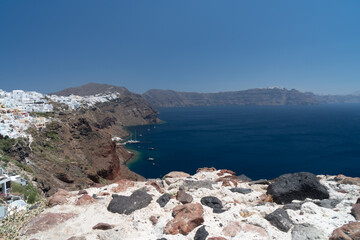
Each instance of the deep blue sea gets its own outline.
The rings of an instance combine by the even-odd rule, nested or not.
[[[317,174],[344,174],[350,176],[360,176],[360,104],[350,104],[346,105],[292,106],[247,106],[178,108],[160,109],[160,119],[166,122],[164,124],[132,127],[129,129],[142,142],[128,147],[139,152],[134,160],[128,163],[129,168],[147,178],[155,178],[160,177],[173,170],[182,171],[194,174],[198,168],[213,166],[218,169],[229,169],[234,171],[238,174],[244,174],[253,179],[267,178],[271,179],[285,173],[307,171]],[[148,158],[155,158],[149,162]]]

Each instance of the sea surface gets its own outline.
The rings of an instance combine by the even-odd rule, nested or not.
[[[317,174],[341,174],[360,177],[360,104],[348,104],[346,105],[291,106],[245,106],[176,108],[160,109],[160,117],[165,123],[156,125],[138,126],[129,128],[134,137],[142,143],[126,146],[131,149],[137,151],[136,157],[128,163],[128,167],[132,170],[147,178],[154,178],[161,177],[171,171],[183,171],[193,175],[199,167],[214,167],[218,169],[229,169],[234,171],[238,174],[244,174],[253,179],[271,179],[285,173],[307,171]],[[153,157],[153,161],[147,160]]]

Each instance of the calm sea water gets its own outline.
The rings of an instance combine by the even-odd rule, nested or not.
[[[160,118],[167,123],[156,125],[131,127],[130,129],[142,143],[131,145],[130,148],[139,152],[136,159],[128,164],[129,168],[147,178],[161,177],[172,170],[184,171],[194,175],[198,168],[206,166],[233,170],[238,174],[244,174],[254,179],[266,178],[271,179],[285,173],[307,171],[317,174],[344,174],[350,176],[360,176],[360,105],[323,105],[321,106],[287,106],[245,107],[241,106],[223,107],[203,107],[160,109]],[[149,162],[148,158],[155,158]]]

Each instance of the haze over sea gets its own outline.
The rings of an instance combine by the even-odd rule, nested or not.
[[[245,174],[253,179],[265,178],[270,179],[285,173],[307,171],[317,174],[342,174],[350,176],[359,176],[360,168],[358,163],[360,159],[360,104],[348,104],[346,105],[290,106],[240,106],[176,108],[160,109],[160,118],[167,123],[154,126],[138,126],[129,128],[142,143],[128,146],[129,148],[138,151],[137,157],[128,164],[129,168],[147,178],[161,177],[167,173],[175,170],[193,173],[200,167],[214,167],[220,169],[230,169],[239,174]],[[148,158],[155,158],[149,162]],[[154,150],[148,150],[153,146]]]

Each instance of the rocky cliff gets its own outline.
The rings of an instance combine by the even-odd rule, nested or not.
[[[181,92],[177,92],[170,90],[149,90],[142,95],[146,100],[155,106],[160,107],[177,107],[200,106],[211,106],[234,105],[310,105],[319,104],[320,102],[313,93],[304,93],[293,89],[289,90],[281,88],[266,88],[264,89],[253,89],[241,91],[228,92],[210,93]]]
[[[264,180],[252,181],[243,175],[237,176],[234,172],[227,170],[217,170],[213,168],[201,168],[193,175],[181,172],[171,172],[162,179],[150,179],[145,182],[122,180],[110,185],[72,192],[60,190],[48,200],[50,207],[24,225],[20,231],[24,239],[79,239],[83,240],[148,239],[163,239],[173,240],[177,239],[214,240],[239,239],[272,239],[277,240],[329,239],[333,240],[348,239],[360,239],[360,178],[350,178],[342,175],[336,176],[314,175],[306,172],[283,175],[271,181]]]
[[[39,131],[32,130],[31,134],[34,139],[30,146],[31,150],[28,158],[30,161],[29,165],[35,174],[34,179],[39,187],[46,193],[51,195],[58,188],[62,188],[70,190],[79,189],[97,184],[107,184],[120,179],[125,178],[136,180],[143,179],[142,177],[130,171],[123,163],[131,157],[132,153],[123,148],[118,146],[112,141],[112,137],[119,137],[126,138],[129,134],[125,131],[125,127],[133,125],[152,124],[159,122],[158,116],[158,111],[147,103],[140,95],[129,93],[121,94],[118,98],[107,102],[99,103],[88,108],[82,108],[75,111],[71,111],[64,105],[54,103],[55,107],[55,111],[52,115],[51,122],[46,128]]]

